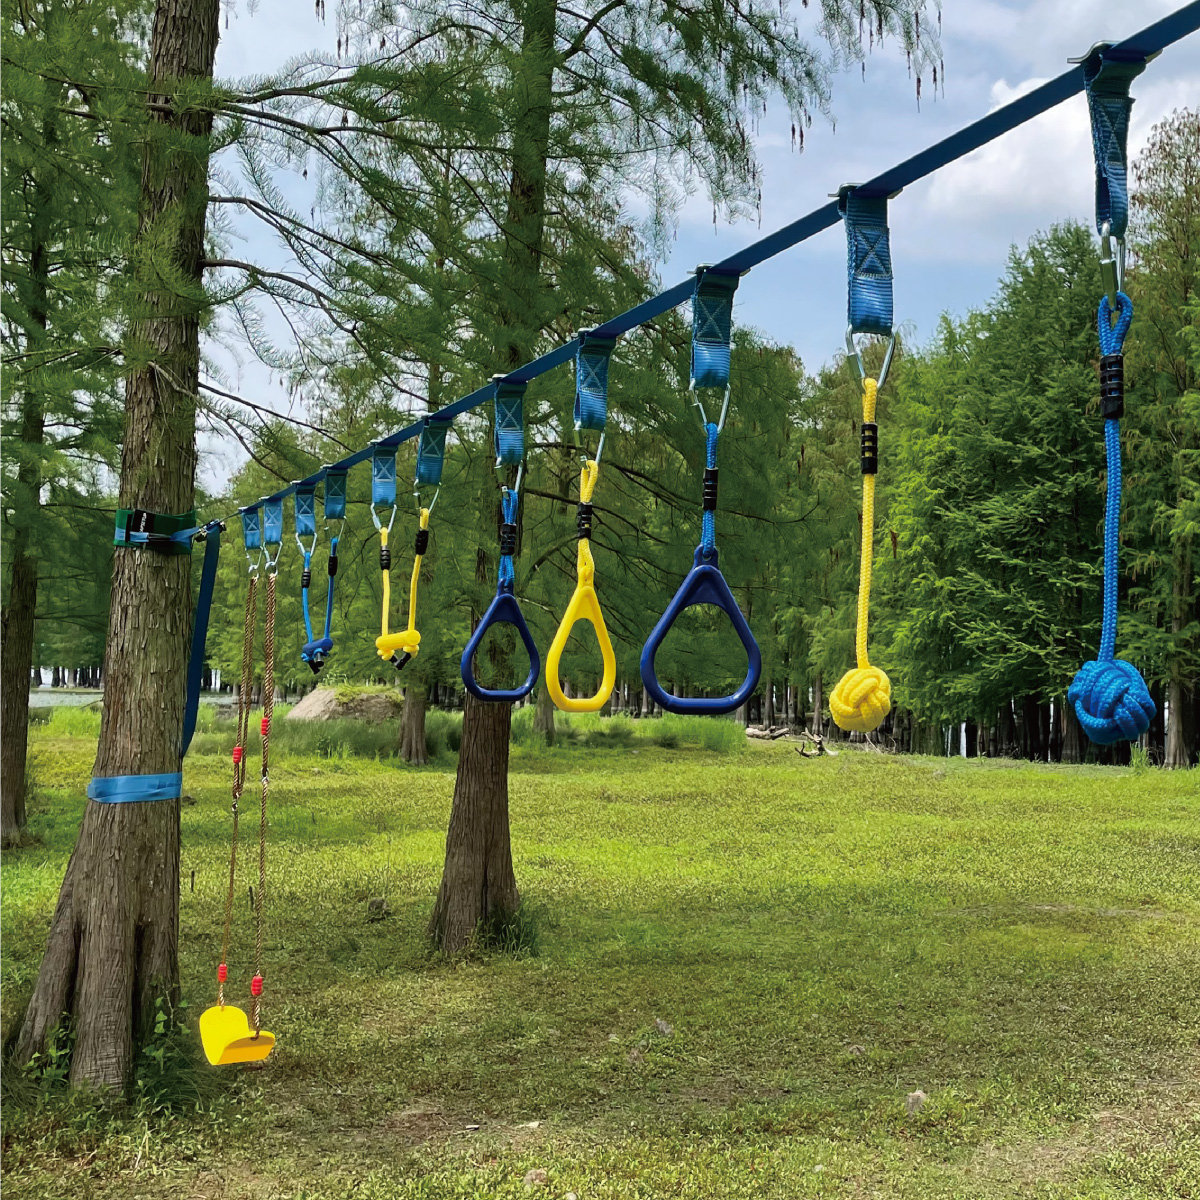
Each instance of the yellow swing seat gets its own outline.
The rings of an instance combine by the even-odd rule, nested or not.
[[[275,1043],[274,1034],[262,1029],[255,1035],[245,1012],[234,1005],[219,1005],[208,1008],[200,1017],[199,1026],[204,1052],[211,1065],[223,1065],[260,1061],[268,1056]]]

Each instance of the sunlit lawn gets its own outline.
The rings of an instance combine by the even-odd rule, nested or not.
[[[785,743],[705,751],[685,729],[675,750],[626,736],[623,748],[516,749],[511,784],[514,856],[537,944],[531,954],[482,954],[450,966],[430,957],[423,935],[438,879],[454,775],[449,753],[419,772],[389,761],[274,754],[266,1016],[280,1043],[266,1070],[187,1073],[178,1070],[129,1113],[110,1115],[43,1082],[9,1078],[5,1123],[5,1193],[14,1197],[528,1197],[527,1172],[546,1171],[545,1197],[615,1197],[1200,1197],[1200,789],[1196,775],[887,757],[847,751],[835,759],[803,760]],[[37,734],[36,843],[4,858],[4,1020],[9,1029],[28,990],[77,821],[94,743],[51,726]],[[211,731],[187,763],[181,946],[189,1021],[212,999],[227,849],[227,754]],[[241,889],[231,977],[244,992],[250,972],[249,906]],[[387,899],[386,919],[369,920],[372,897]]]

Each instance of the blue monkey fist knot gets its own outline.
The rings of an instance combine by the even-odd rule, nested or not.
[[[1156,713],[1156,707],[1140,674],[1133,665],[1122,659],[1106,661],[1093,660],[1084,663],[1076,675],[1068,691],[1068,700],[1073,703],[1080,723],[1090,740],[1097,744],[1106,745],[1122,740],[1134,741],[1145,732]]]

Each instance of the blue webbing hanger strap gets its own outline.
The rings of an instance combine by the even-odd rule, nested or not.
[[[278,559],[278,548],[282,545],[284,526],[283,503],[281,498],[266,498],[262,506],[262,534],[264,547],[276,547],[275,559]]]
[[[613,337],[598,337],[587,330],[579,333],[579,348],[576,361],[576,394],[573,416],[575,429],[603,431],[606,425],[608,382],[610,358],[617,339]]]
[[[1083,62],[1085,90],[1090,114],[1096,177],[1096,226],[1098,234],[1106,231],[1118,239],[1124,239],[1128,218],[1127,144],[1129,122],[1133,101],[1129,94],[1132,82],[1146,67],[1146,57],[1114,54],[1110,46],[1102,45],[1093,49]]]
[[[693,297],[693,326],[691,356],[691,382],[693,387],[724,388],[728,386],[731,366],[732,311],[734,293],[738,285],[740,275],[699,267]]]
[[[451,422],[445,419],[434,420],[427,417],[423,423],[419,437],[415,473],[415,482],[417,486],[439,486],[443,473],[446,438]]]
[[[494,403],[494,445],[496,453],[497,465],[513,465],[521,463],[524,457],[524,427],[523,400],[527,387],[527,383],[506,381],[502,377],[495,380]]]
[[[396,471],[396,446],[377,444],[372,452],[372,506],[394,506],[396,501],[397,480]]]
[[[324,515],[326,520],[344,520],[346,513],[347,481],[347,471],[343,469],[331,469],[326,470],[324,478]]]
[[[259,507],[248,507],[239,510],[242,519],[244,543],[246,551],[261,550],[262,546],[262,530],[261,513]]]
[[[295,514],[295,532],[298,537],[316,536],[316,512],[315,483],[309,483],[296,484],[294,496]]]
[[[476,698],[487,701],[514,701],[522,699],[532,691],[540,674],[541,660],[535,644],[514,594],[515,576],[512,558],[516,551],[519,492],[506,487],[502,489],[502,517],[497,592],[463,652],[460,667],[464,685]],[[530,667],[526,680],[519,687],[508,689],[486,689],[475,680],[474,658],[489,628],[495,624],[509,624],[515,627],[529,655]]]
[[[838,205],[845,227],[847,239],[848,305],[848,326],[851,333],[888,336],[892,333],[893,315],[893,283],[887,211],[888,197],[884,195],[863,195],[860,189],[847,185],[838,191]]]

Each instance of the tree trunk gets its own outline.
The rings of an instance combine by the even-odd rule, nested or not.
[[[405,688],[401,731],[400,754],[403,760],[411,765],[425,766],[428,761],[425,724],[426,710],[426,690],[423,684],[412,682]]]
[[[818,735],[822,733],[823,725],[823,689],[822,676],[819,671],[814,678],[813,689],[812,732]]]
[[[511,704],[480,701],[468,693],[465,700],[463,734],[448,834],[443,877],[428,933],[448,956],[464,951],[479,925],[503,919],[514,912],[520,901],[511,858],[507,779],[511,717]]]
[[[1059,701],[1061,714],[1062,736],[1061,759],[1063,763],[1081,763],[1086,753],[1085,736],[1077,718],[1073,704],[1064,698]]]
[[[534,732],[542,737],[547,746],[555,745],[556,735],[555,708],[547,688],[543,685],[538,687],[535,715],[533,725]]]
[[[762,724],[769,728],[774,726],[776,720],[774,687],[773,680],[769,678],[763,682],[762,698]]]
[[[446,954],[462,951],[479,921],[515,909],[517,898],[509,838],[507,774],[512,705],[479,701],[468,695],[464,705],[462,743],[442,882],[429,931]],[[516,368],[532,355],[546,309],[541,273],[545,229],[547,173],[553,99],[554,47],[557,10],[555,0],[529,0],[523,10],[521,52],[513,67],[512,90],[518,106],[512,142],[511,170],[505,228],[505,285],[500,297],[498,350],[508,369]]]
[[[127,334],[127,356],[135,365],[126,384],[126,420],[119,493],[120,506],[176,514],[193,507],[195,466],[195,401],[199,369],[199,320],[204,302],[201,285],[207,189],[207,140],[213,119],[202,110],[173,108],[174,88],[211,77],[219,29],[219,0],[158,0],[150,43],[151,102],[143,161],[135,269],[138,307]],[[174,1004],[178,994],[179,799],[115,804],[89,801],[63,884],[35,990],[17,1039],[16,1058],[23,1062],[47,1048],[65,1015],[71,1019],[75,1037],[70,1066],[71,1083],[113,1091],[129,1084],[137,1049],[152,1032],[159,1003]],[[178,772],[191,611],[189,558],[132,549],[115,554],[105,669],[105,702],[94,774],[98,777]],[[162,279],[183,280],[185,285],[168,291]],[[167,272],[161,254],[173,259]]]

